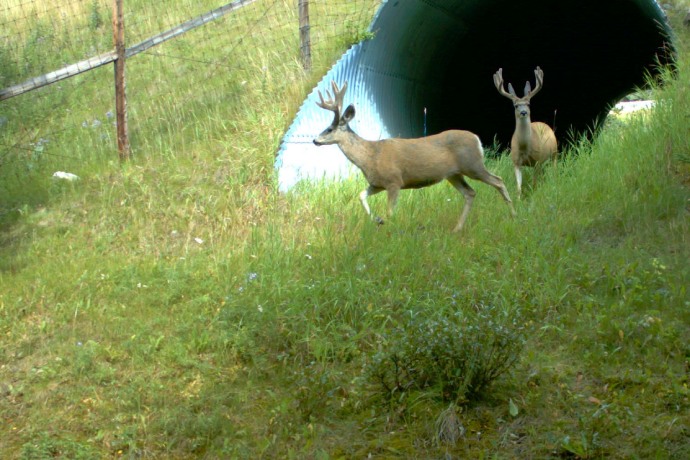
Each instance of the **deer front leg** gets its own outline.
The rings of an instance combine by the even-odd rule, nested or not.
[[[367,198],[380,192],[384,190],[370,185],[369,187],[361,192],[359,196],[360,201],[364,209],[368,216],[371,216],[371,213]],[[381,220],[378,217],[377,220]]]
[[[517,186],[517,190],[518,198],[519,200],[521,197],[522,178],[522,174],[519,166],[516,165],[514,168]]]
[[[367,201],[367,197],[369,196],[369,189],[365,189],[360,193],[359,198],[362,205],[366,213],[370,216],[371,214],[370,208]]]

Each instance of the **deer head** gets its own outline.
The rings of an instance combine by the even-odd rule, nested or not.
[[[517,96],[513,87],[512,84],[508,83],[508,92],[505,91],[501,67],[494,75],[494,83],[499,93],[512,101],[515,109],[515,115],[516,119],[530,119],[530,99],[534,96],[541,90],[543,83],[543,71],[538,67],[534,70],[536,82],[534,90],[531,89],[530,81],[527,81],[524,90],[524,94],[521,98]]]
[[[316,104],[322,108],[334,112],[334,118],[330,126],[321,133],[313,142],[316,146],[335,144],[339,142],[342,138],[342,133],[350,131],[348,124],[355,116],[355,110],[353,105],[349,105],[341,116],[344,95],[347,89],[347,81],[343,85],[340,89],[334,80],[332,84],[333,95],[327,92],[328,100],[324,100],[323,96],[320,91],[318,92],[320,101]]]

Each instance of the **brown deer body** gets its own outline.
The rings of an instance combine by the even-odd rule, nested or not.
[[[494,83],[499,93],[513,102],[515,111],[516,127],[511,140],[511,157],[514,167],[517,185],[518,197],[521,197],[522,179],[521,166],[536,166],[552,158],[555,166],[557,155],[557,142],[554,131],[546,124],[541,122],[531,122],[530,99],[539,92],[543,84],[543,72],[538,66],[535,71],[536,83],[533,91],[528,80],[526,84],[523,98],[518,97],[509,82],[507,93],[504,88],[503,83],[502,69],[498,70],[494,76]],[[533,177],[533,185],[536,180],[536,171]]]
[[[350,105],[342,112],[343,99],[347,86],[347,81],[340,90],[333,81],[333,99],[325,101],[319,91],[320,100],[317,104],[322,108],[334,112],[334,119],[331,125],[314,140],[315,145],[336,144],[350,161],[362,171],[369,185],[360,195],[360,200],[367,214],[372,215],[366,198],[385,190],[388,196],[388,216],[392,215],[400,190],[425,187],[447,180],[464,196],[465,202],[460,218],[453,231],[460,231],[464,224],[476,193],[466,181],[465,177],[481,181],[494,187],[499,191],[509,206],[511,213],[515,215],[511,200],[501,178],[488,172],[484,165],[483,149],[479,138],[471,132],[458,130],[447,131],[424,138],[412,139],[402,139],[396,138],[377,141],[368,141],[357,135],[348,125],[355,115],[354,105]]]

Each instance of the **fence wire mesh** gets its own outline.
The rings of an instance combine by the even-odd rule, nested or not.
[[[197,116],[195,110],[214,101],[241,101],[243,94],[261,90],[269,81],[274,85],[281,77],[281,68],[301,67],[299,0],[244,0],[245,5],[223,16],[127,59],[127,92],[130,138],[144,138],[148,130],[170,130],[171,121]],[[71,141],[76,132],[89,131],[94,152],[113,160],[117,155],[114,112],[115,102],[112,64],[98,68],[38,89],[0,101],[0,172],[9,161],[19,161],[29,165],[45,154],[81,162],[85,155],[74,148],[85,149],[83,141],[76,147]],[[0,4],[0,91],[71,64],[113,51],[113,0],[2,0]],[[377,0],[309,0],[311,51],[314,75],[324,71],[348,47],[362,38],[381,1]],[[129,48],[228,4],[228,0],[177,0],[171,3],[152,0],[124,0],[125,44]],[[79,110],[81,118],[55,116]]]

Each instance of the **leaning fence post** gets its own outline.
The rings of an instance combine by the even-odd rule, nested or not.
[[[299,0],[299,17],[300,45],[301,55],[304,71],[310,71],[312,66],[311,59],[310,25],[309,22],[309,0]]]
[[[124,32],[124,23],[123,0],[114,0],[113,24],[114,42],[116,54],[115,67],[115,89],[117,132],[118,149],[120,160],[127,160],[130,156],[130,148],[128,136],[126,101],[125,67],[126,57],[126,52]]]

